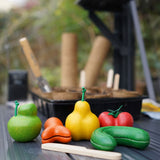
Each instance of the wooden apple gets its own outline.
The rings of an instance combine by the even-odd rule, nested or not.
[[[19,103],[16,100],[15,102],[16,105],[15,110],[15,116],[12,117],[8,122],[8,131],[10,135],[15,141],[22,142],[26,142],[31,141],[36,138],[39,134],[40,133],[42,124],[41,121],[37,115],[37,109],[35,105],[36,104],[31,103],[29,104],[25,104],[21,106],[18,108]],[[17,107],[18,109],[18,114],[17,111]]]

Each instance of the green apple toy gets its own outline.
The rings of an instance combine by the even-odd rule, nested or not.
[[[22,142],[27,142],[31,141],[36,138],[39,134],[40,133],[42,124],[41,121],[37,115],[37,109],[34,103],[26,104],[22,105],[18,108],[19,102],[15,101],[15,106],[16,104],[15,110],[15,114],[8,122],[8,131],[10,135],[15,141]],[[17,109],[18,109],[18,113],[17,114]]]

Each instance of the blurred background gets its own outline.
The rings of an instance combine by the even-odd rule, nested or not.
[[[91,47],[96,36],[100,34],[100,32],[88,17],[87,11],[75,4],[75,0],[5,0],[7,1],[0,0],[0,72],[0,103],[5,103],[7,97],[8,71],[19,69],[29,70],[28,64],[25,59],[19,44],[19,39],[23,37],[27,37],[35,54],[38,58],[38,62],[41,68],[42,73],[52,87],[60,85],[60,55],[61,37],[64,32],[73,32],[77,34],[78,40],[78,65],[79,71],[83,69],[88,58]],[[159,87],[160,81],[159,77],[160,75],[160,0],[137,0],[137,6],[144,40],[147,54],[147,57],[156,94],[157,100],[158,102],[160,99],[160,91]],[[139,92],[146,95],[145,86],[146,86],[141,62],[139,50],[136,50],[135,71],[135,75],[136,87]],[[106,76],[108,69],[113,68],[113,59],[112,48],[107,56],[105,63],[102,69],[97,83],[100,84],[106,81]],[[112,30],[114,22],[112,13],[106,12],[100,12],[98,14]],[[138,90],[138,89],[142,88],[142,91]]]

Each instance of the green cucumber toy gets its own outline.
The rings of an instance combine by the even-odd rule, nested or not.
[[[95,130],[92,134],[90,141],[94,148],[101,150],[114,150],[114,148],[118,145],[120,145],[132,147],[139,149],[144,149],[148,146],[150,141],[150,137],[147,131],[144,130],[139,128],[122,126],[109,126],[107,127],[102,127]]]

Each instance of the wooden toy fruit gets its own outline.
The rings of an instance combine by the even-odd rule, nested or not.
[[[59,119],[55,117],[50,117],[52,118],[47,119],[44,125],[44,129],[45,128],[43,132],[42,133],[41,138],[42,136],[42,143],[47,143],[56,142],[67,143],[71,141],[71,133],[67,128],[63,126],[63,124],[60,119]]]
[[[91,112],[90,106],[88,102],[86,101],[84,101],[85,91],[86,91],[85,88],[82,88],[82,100],[76,102],[73,112],[67,116],[65,123],[65,126],[71,131],[72,139],[77,141],[80,140],[89,140],[93,131],[98,128],[100,127],[99,121],[96,115]]]
[[[108,126],[128,126],[132,127],[134,122],[133,118],[131,114],[127,112],[120,112],[120,110],[123,106],[121,104],[120,108],[114,111],[112,110],[109,111],[111,112],[103,112],[99,115],[98,119],[99,117],[100,125],[101,127]]]
[[[41,121],[37,115],[37,109],[35,105],[36,104],[31,103],[29,104],[25,104],[21,106],[18,108],[19,103],[16,100],[15,102],[16,105],[15,110],[15,116],[13,116],[8,122],[8,126],[7,124],[8,130],[8,131],[10,135],[15,141],[22,142],[26,142],[31,141],[36,138],[39,134],[41,129],[41,125],[42,125]],[[17,107],[18,109],[18,114],[17,111]]]
[[[97,129],[93,132],[90,140],[92,145],[97,149],[104,150],[114,150],[114,148],[118,145],[120,145],[132,147],[139,149],[144,149],[148,146],[150,141],[150,137],[147,131],[144,130],[139,128],[122,126],[110,126],[106,127],[102,127]]]

